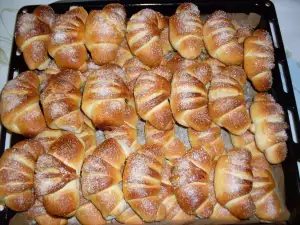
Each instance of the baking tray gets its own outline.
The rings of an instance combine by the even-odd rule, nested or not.
[[[253,12],[261,15],[261,20],[258,27],[269,31],[273,38],[275,54],[275,67],[272,71],[274,79],[273,87],[269,92],[273,95],[276,100],[283,108],[286,114],[286,120],[289,126],[287,130],[289,138],[287,142],[288,150],[288,154],[286,159],[282,164],[284,175],[286,205],[291,214],[287,224],[291,224],[295,225],[300,224],[300,189],[299,174],[296,161],[300,159],[300,139],[299,135],[300,131],[299,122],[299,118],[296,106],[292,83],[289,71],[283,43],[277,18],[275,8],[272,2],[263,0],[253,0],[243,1],[239,0],[217,1],[198,0],[192,2],[199,6],[201,14],[209,14],[217,10],[223,10],[229,13],[247,13]],[[100,9],[109,3],[118,2],[124,5],[126,9],[128,17],[142,9],[148,7],[160,12],[170,17],[175,11],[178,5],[184,1],[163,1],[165,0],[155,1],[148,0],[142,3],[136,0],[122,1],[68,1],[58,2],[50,4],[56,13],[65,13],[73,5],[82,6],[88,11],[92,9]],[[15,75],[24,71],[28,70],[22,55],[18,51],[14,40],[13,42],[9,67],[8,80],[12,80]],[[25,138],[23,136],[8,133],[5,127],[1,126],[0,156],[6,148]],[[0,225],[9,224],[10,219],[15,215],[15,212],[7,208],[0,213]],[[18,14],[23,11],[32,12],[37,5],[25,6],[19,10]]]

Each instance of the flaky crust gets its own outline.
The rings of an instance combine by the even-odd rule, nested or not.
[[[251,165],[251,154],[248,150],[244,149],[233,150],[229,151],[227,155],[224,155],[219,158],[215,169],[215,173],[214,186],[215,190],[216,198],[219,204],[228,209],[232,215],[240,219],[246,219],[254,215],[255,210],[255,206],[251,197],[250,193],[252,189],[253,181],[253,177]]]
[[[86,61],[88,57],[87,51],[84,45],[85,39],[84,35],[85,23],[88,14],[83,7],[77,7],[66,12],[65,14],[59,15],[56,18],[54,26],[53,26],[48,47],[49,54],[54,58],[57,65],[62,68],[84,71],[87,69]]]
[[[265,30],[258,29],[250,36],[245,39],[244,46],[245,49],[244,54],[244,68],[247,75],[256,90],[261,92],[269,90],[271,88],[273,81],[272,73],[271,70],[275,67],[274,60],[275,60],[274,55],[274,49],[272,43],[272,39],[269,33]]]
[[[286,141],[288,137],[286,131],[287,125],[285,122],[285,117],[284,112],[282,108],[274,99],[270,94],[264,93],[258,93],[254,98],[253,103],[250,108],[250,113],[253,124],[251,127],[251,131],[255,134],[255,139],[257,147],[260,151],[264,152],[265,156],[270,163],[273,164],[281,163],[286,157],[287,153],[287,148]]]
[[[92,10],[89,14],[86,21],[85,28],[85,43],[91,54],[93,60],[96,64],[101,65],[112,62],[116,57],[121,44],[125,37],[126,25],[125,23],[126,19],[126,12],[124,6],[120,4],[108,4],[101,10]]]
[[[34,168],[35,168],[37,159],[39,155],[44,153],[44,149],[42,145],[37,141],[33,140],[25,140],[18,143],[11,148],[4,151],[4,152],[0,159],[0,202],[7,206],[11,209],[15,211],[26,211],[33,205],[35,200],[33,188],[34,176]]]
[[[41,102],[45,116],[45,119],[49,128],[54,129],[60,129],[76,133],[80,133],[82,131],[84,122],[83,119],[83,115],[80,110],[81,100],[82,96],[81,95],[80,89],[83,83],[81,79],[81,74],[79,71],[71,70],[65,70],[51,77],[46,86],[43,90],[40,97],[41,98]]]
[[[107,129],[119,126],[124,123],[126,105],[124,101],[130,99],[130,93],[124,81],[117,72],[118,71],[122,71],[122,69],[116,65],[108,64],[103,66],[98,70],[91,71],[87,79],[83,94],[82,101],[82,109],[87,116],[91,119],[95,127],[102,129]]]
[[[201,53],[204,48],[203,39],[203,25],[200,18],[200,12],[197,6],[192,3],[182,3],[177,9],[175,15],[171,16],[169,22],[169,26],[170,40],[172,45],[178,52],[182,57],[189,59],[194,59],[198,57]]]
[[[196,130],[201,131],[207,130],[211,124],[211,120],[208,114],[208,92],[206,87],[210,81],[212,76],[210,66],[207,64],[198,62],[200,63],[193,64],[178,72],[174,74],[172,82],[172,88],[170,102],[171,107],[173,115],[176,121],[180,124],[186,127],[190,127]]]
[[[231,21],[227,15],[224,11],[217,11],[210,15],[204,25],[203,32],[204,42],[207,50],[211,57],[215,58],[219,60],[227,65],[241,65],[243,62],[243,46],[238,43],[238,39],[236,35],[236,31]]]
[[[38,76],[33,71],[27,71],[22,73],[12,80],[7,83],[2,90],[0,106],[1,110],[1,120],[4,126],[9,130],[15,133],[20,134],[26,137],[33,137],[44,130],[46,126],[45,120],[39,105],[39,81]]]
[[[151,9],[146,8],[133,15],[130,19],[127,24],[127,32],[126,37],[130,48],[132,53],[138,57],[143,63],[151,67],[158,66],[161,62],[163,58],[163,48],[160,40],[160,36],[162,31],[167,25],[167,20],[160,13],[155,11]]]
[[[171,93],[171,87],[170,82],[172,75],[168,69],[163,66],[154,68],[150,71],[143,72],[138,78],[135,84],[134,93],[136,108],[138,113],[141,118],[151,123],[151,125],[160,130],[168,130],[172,129],[174,125],[174,121],[172,115],[171,108],[168,99]]]
[[[137,152],[131,154],[127,160],[124,170],[123,177],[123,191],[125,199],[136,213],[146,222],[160,221],[165,218],[165,208],[162,204],[161,205],[162,201],[159,195],[161,188],[161,175],[164,158],[163,152],[160,145],[154,145],[146,144],[140,148]]]

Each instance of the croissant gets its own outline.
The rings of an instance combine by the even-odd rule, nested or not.
[[[133,15],[130,19],[127,24],[127,32],[126,36],[131,52],[136,56],[146,65],[150,67],[154,67],[159,66],[163,58],[163,47],[160,38],[161,33],[164,28],[167,27],[167,21],[165,17],[161,14],[151,9],[146,8]]]
[[[252,159],[251,163],[253,176],[253,187],[251,192],[251,196],[254,202],[256,209],[255,215],[260,219],[266,221],[275,221],[279,219],[282,213],[279,199],[275,191],[275,182],[272,175],[272,171],[270,165],[264,156],[257,148],[255,142],[254,135],[248,131],[240,136],[231,135],[232,145],[237,148],[245,148],[250,151],[252,155]]]
[[[136,57],[129,59],[123,66],[124,69],[126,74],[126,82],[129,90],[133,93],[136,81],[139,76],[143,73],[150,69],[149,67],[145,65]]]
[[[209,65],[210,65],[212,73],[212,76],[216,76],[220,74],[225,67],[226,69],[226,65],[225,64],[221,62],[216,59],[209,57],[208,59],[204,60],[204,64],[205,63]]]
[[[136,152],[131,154],[127,159],[123,174],[123,188],[124,198],[136,213],[146,222],[160,221],[165,218],[165,208],[162,204],[162,200],[159,195],[161,188],[161,175],[164,159],[164,155],[160,145],[150,144],[145,144]]]
[[[82,85],[82,82],[79,71],[69,70],[63,70],[63,71],[49,80],[48,85],[44,89],[41,94],[41,101],[47,124],[51,129],[60,129],[70,131],[76,133],[80,133],[82,129],[83,125],[83,115],[80,110],[81,98],[81,94],[80,89]]]
[[[163,54],[164,56],[168,54],[168,53],[173,51],[174,50],[170,42],[169,37],[169,27],[167,26],[168,27],[163,28],[163,30],[161,32],[160,36],[160,40],[163,52]],[[168,23],[166,24],[168,25]]]
[[[78,209],[77,210],[75,215],[79,222],[83,225],[101,225],[106,224],[107,221],[103,218],[101,213],[91,202],[86,199],[81,195],[80,196],[80,204]]]
[[[96,147],[96,131],[91,121],[85,116],[84,117],[84,122],[82,130],[82,132],[78,134],[75,135],[80,138],[84,142],[85,148],[85,154],[84,158],[86,158],[89,154],[90,156]]]
[[[236,34],[238,38],[238,43],[244,43],[245,39],[253,34],[253,29],[251,27],[247,26],[241,26],[237,28],[237,32]]]
[[[66,12],[65,14],[57,16],[55,21],[50,38],[48,49],[49,54],[54,58],[57,65],[61,68],[72,69],[76,70],[85,71],[87,68],[86,60],[88,59],[87,51],[84,45],[85,39],[84,34],[85,22],[87,18],[88,14],[83,7],[77,7]]]
[[[190,149],[184,156],[176,161],[172,170],[172,174],[170,180],[174,187],[174,191],[179,205],[185,213],[197,216],[201,218],[209,218],[213,211],[214,203],[212,197],[213,193],[213,189],[209,187],[212,183],[212,180],[210,179],[210,175],[213,165],[213,159],[205,149],[201,147]]]
[[[125,101],[130,98],[130,93],[126,85],[121,77],[116,73],[115,69],[116,67],[121,70],[121,68],[116,65],[109,64],[102,67],[98,70],[91,71],[87,79],[83,93],[82,102],[82,109],[85,114],[91,119],[95,127],[102,129],[106,129],[119,126],[124,123],[125,111],[126,108]]]
[[[146,121],[147,121],[158,130],[168,130],[172,129],[174,125],[174,121],[172,115],[171,108],[168,99],[170,95],[171,89],[170,81],[172,77],[172,75],[166,67],[161,66],[154,68],[150,71],[145,72],[140,75],[135,83],[134,94],[137,111],[140,117]]]
[[[220,74],[212,77],[211,85],[209,89],[209,102],[208,106],[209,114],[212,120],[218,125],[225,128],[230,132],[234,134],[239,135],[245,132],[250,126],[250,118],[247,111],[243,88],[242,86],[244,81],[239,74],[237,77],[233,72],[226,73],[227,67]]]
[[[256,90],[261,92],[266,91],[270,89],[272,85],[272,74],[271,70],[275,67],[274,60],[274,51],[271,37],[267,31],[259,29],[255,31],[254,30],[253,34],[245,39],[244,44],[245,51],[244,52],[244,68],[247,75]]]
[[[101,65],[112,62],[116,58],[118,50],[122,42],[125,37],[126,27],[125,20],[126,22],[126,12],[124,6],[120,4],[108,4],[101,10],[92,10],[89,14],[86,21],[85,28],[85,34],[86,46],[90,52],[93,60],[96,64]]]
[[[197,148],[203,146],[207,150],[212,150],[208,153],[212,156],[212,158],[216,159],[220,156],[225,152],[225,146],[223,141],[221,137],[221,128],[213,123],[212,123],[211,127],[210,127],[205,131],[197,131],[191,128],[188,129],[188,135],[189,141],[191,145],[193,148]]]
[[[15,211],[25,211],[29,209],[34,203],[35,199],[33,191],[34,174],[34,170],[36,163],[37,159],[44,151],[43,146],[38,142],[34,140],[25,140],[18,143],[11,148],[4,151],[4,152],[0,159],[0,204],[3,204]]]
[[[158,130],[153,127],[149,122],[146,122],[145,126],[144,130],[145,128],[146,143],[151,144],[155,144],[164,146],[162,147],[166,159],[171,160],[171,161],[178,158],[182,157],[186,152],[185,146],[184,145],[175,135],[175,130],[174,128],[170,130],[165,131],[163,130]]]
[[[43,131],[44,132],[39,133],[34,139],[38,141],[44,148],[47,153],[49,149],[50,149],[52,144],[63,134],[62,130],[54,130],[47,128]]]
[[[275,164],[280,163],[286,158],[287,152],[287,146],[285,142],[288,138],[287,134],[285,130],[287,127],[285,120],[284,112],[282,108],[274,99],[270,94],[264,93],[258,93],[254,98],[253,103],[250,108],[250,113],[253,124],[251,127],[251,131],[255,134],[255,141],[257,146],[259,150],[263,152],[266,158],[271,164]]]
[[[35,9],[36,13],[32,14],[22,12],[17,19],[15,37],[18,48],[23,52],[23,56],[27,66],[31,70],[37,69],[41,70],[45,69],[50,61],[48,56],[47,47],[51,30],[49,24],[45,21],[41,20],[40,17],[36,16],[41,9],[41,7],[47,7],[45,6],[40,6]],[[53,9],[47,6],[48,9],[53,11]]]
[[[208,114],[208,95],[206,85],[210,82],[211,78],[211,70],[208,64],[202,63],[198,63],[187,67],[174,75],[172,83],[172,88],[170,102],[171,107],[175,120],[180,124],[186,127],[190,127],[196,130],[201,131],[207,130],[211,124],[211,120]]]
[[[174,189],[170,181],[171,176],[172,166],[171,162],[170,162],[166,160],[165,161],[163,165],[162,171],[161,190],[160,195],[162,199],[162,203],[164,206],[166,210],[166,215],[165,220],[172,220],[191,221],[196,219],[196,217],[192,215],[190,215],[186,213],[182,210],[177,202],[176,197],[174,193]]]
[[[247,81],[247,77],[246,74],[244,70],[241,66],[228,66],[222,70],[221,73],[222,75],[230,77],[237,81],[243,88]]]
[[[194,59],[198,57],[201,53],[204,48],[203,39],[203,25],[200,18],[200,12],[198,8],[195,4],[191,3],[182,3],[177,9],[175,14],[170,17],[169,24],[170,28],[169,29],[170,40],[172,45],[178,52],[182,57],[189,59]]]
[[[80,202],[79,187],[79,176],[84,157],[84,145],[83,141],[72,133],[66,132],[53,143],[47,153],[41,155],[38,159],[35,171],[34,184],[35,193],[37,197],[42,199],[43,204],[47,212],[51,215],[61,217],[71,217],[75,214]]]
[[[116,216],[124,212],[127,208],[127,203],[125,202],[120,183],[122,180],[121,170],[126,159],[134,150],[123,143],[114,139],[107,139],[98,146],[90,156],[88,156],[83,165],[82,169],[81,182],[82,192],[84,197],[89,200],[101,211],[102,215],[106,218],[110,216]]]
[[[68,224],[68,222],[66,218],[57,217],[49,215],[45,209],[42,202],[40,200],[36,200],[33,206],[25,213],[27,218],[27,219],[32,220],[32,219],[35,220],[38,225],[64,225]]]
[[[137,130],[138,116],[133,105],[127,104],[126,107],[125,111],[124,124],[118,127],[116,127],[111,130],[105,130],[104,133],[106,139],[113,138],[123,142],[130,148],[137,150],[140,146],[137,140]]]
[[[33,137],[44,130],[46,128],[46,124],[41,109],[39,105],[39,81],[38,77],[33,71],[27,71],[22,73],[12,80],[7,83],[4,87],[2,91],[0,104],[1,112],[1,120],[4,126],[9,130],[15,133],[23,135],[27,137]]]
[[[210,56],[218,60],[227,65],[241,65],[243,62],[243,45],[239,44],[235,29],[232,22],[224,11],[217,11],[209,16],[204,25],[203,31],[204,43],[207,50]]]
[[[255,206],[252,199],[250,194],[253,186],[253,175],[251,169],[251,153],[245,149],[233,149],[227,153],[227,155],[220,156],[217,162],[215,169],[214,187],[217,201],[222,206],[228,209],[231,214],[236,217],[240,219],[246,219],[254,215],[255,210]]]
[[[126,39],[124,39],[121,43],[118,50],[115,59],[111,62],[118,65],[121,67],[123,67],[125,63],[134,57],[130,50]]]
[[[132,209],[127,203],[123,212],[122,212],[116,216],[116,220],[122,223],[127,224],[144,224],[144,223],[138,215]]]
[[[56,17],[55,12],[50,6],[46,5],[40,5],[34,9],[33,14],[40,20],[44,23],[47,24],[51,30],[55,22]]]

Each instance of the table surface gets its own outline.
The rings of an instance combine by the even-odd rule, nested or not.
[[[300,116],[300,45],[298,41],[300,40],[300,31],[298,23],[300,18],[299,14],[300,10],[300,0],[273,0],[276,10],[286,51],[290,71],[296,99],[299,116]],[[48,4],[54,2],[53,0],[28,0],[24,1],[20,0],[0,0],[0,91],[7,80],[8,66],[10,55],[13,35],[15,20],[18,9],[26,5]]]

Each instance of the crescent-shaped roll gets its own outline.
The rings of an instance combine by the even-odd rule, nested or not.
[[[35,199],[33,187],[34,183],[34,171],[38,157],[44,153],[44,148],[38,141],[34,140],[28,139],[15,144],[12,148],[6,149],[0,159],[0,204],[2,203],[11,209],[15,211],[25,211],[29,209],[34,203]]]
[[[214,208],[213,193],[213,189],[209,187],[213,185],[213,183],[210,177],[213,167],[213,159],[207,151],[201,147],[190,149],[184,156],[176,161],[172,170],[172,174],[170,180],[174,188],[174,192],[176,196],[179,205],[185,213],[197,216],[203,219],[205,218],[209,218],[212,213]]]
[[[201,53],[204,48],[203,39],[203,24],[200,18],[200,12],[198,8],[195,4],[191,3],[182,3],[177,9],[175,14],[170,17],[169,24],[169,32],[170,40],[172,45],[178,52],[182,57],[189,59],[194,59],[198,57]]]
[[[126,36],[131,52],[135,55],[146,65],[150,67],[154,67],[159,66],[163,58],[163,47],[160,38],[162,31],[167,25],[167,19],[160,13],[148,8],[141,10],[137,13],[131,16],[127,24],[127,32]]]
[[[164,219],[166,213],[165,208],[159,195],[160,194],[162,177],[161,175],[164,159],[164,155],[160,145],[149,144],[145,144],[136,152],[131,154],[127,160],[124,170],[123,175],[123,188],[124,198],[136,213],[141,217],[143,221],[147,222],[160,221]]]
[[[90,52],[93,60],[96,64],[101,65],[112,62],[116,58],[118,50],[121,44],[125,37],[126,27],[126,12],[124,6],[120,4],[116,3],[117,4],[109,4],[105,6],[102,10],[92,10],[89,14],[86,21],[85,28],[85,42],[86,46]]]
[[[259,150],[263,152],[267,160],[272,164],[282,163],[286,157],[288,149],[287,148],[286,141],[288,138],[286,131],[287,125],[285,122],[285,116],[284,112],[282,108],[275,100],[270,94],[264,93],[258,93],[254,98],[253,102],[250,108],[250,113],[253,124],[251,127],[251,131],[255,134],[255,141],[257,146]]]
[[[154,68],[150,71],[143,72],[138,78],[135,84],[134,93],[136,109],[140,117],[146,121],[150,121],[148,122],[157,129],[162,130],[168,130],[172,129],[174,125],[174,121],[172,115],[171,108],[168,99],[171,93],[171,87],[170,82],[172,75],[168,69],[162,65],[158,67]]]
[[[206,87],[209,83],[212,77],[210,66],[207,64],[200,62],[187,67],[179,72],[175,73],[172,82],[172,88],[171,92],[170,103],[173,115],[176,121],[181,125],[186,127],[190,127],[196,130],[201,131],[207,130],[211,124],[211,120],[208,113],[208,92]]]
[[[248,150],[244,149],[233,149],[226,154],[220,157],[217,162],[215,169],[214,187],[215,189],[216,198],[219,204],[224,207],[227,208],[232,215],[240,219],[246,219],[254,215],[255,211],[255,205],[253,201],[251,196],[251,192],[253,185],[253,177],[251,163],[252,158],[251,154]]]
[[[62,130],[54,130],[47,128],[43,131],[44,132],[39,133],[34,139],[40,142],[43,146],[47,153],[53,143],[61,136],[62,136],[63,132]]]
[[[37,197],[42,199],[43,204],[47,212],[51,215],[61,217],[71,217],[75,214],[80,202],[79,181],[80,172],[84,157],[84,143],[81,139],[76,137],[75,134],[66,132],[51,145],[50,149],[46,154],[42,154],[38,159],[36,169],[35,167],[34,187],[35,193]]]
[[[246,38],[244,42],[244,68],[246,73],[248,77],[251,81],[255,89],[260,92],[267,91],[272,87],[273,79],[271,70],[275,67],[274,60],[275,62],[274,49],[272,43],[272,39],[269,33],[265,30],[257,29],[259,30],[254,31],[252,35]]]
[[[22,51],[25,62],[29,69],[32,70],[36,69],[43,70],[47,67],[50,61],[48,54],[47,48],[51,31],[50,25],[51,21],[44,21],[41,15],[42,8],[47,8],[46,11],[50,12],[50,16],[51,20],[55,19],[54,11],[51,7],[47,6],[40,6],[35,9],[33,14],[27,13],[20,13],[17,18],[15,36],[16,43],[19,49]]]
[[[43,90],[40,97],[41,98],[41,102],[45,116],[45,119],[49,128],[54,129],[60,129],[76,133],[80,133],[82,130],[84,122],[82,112],[80,111],[81,99],[81,94],[80,89],[84,83],[81,78],[81,74],[79,71],[71,70],[63,70],[63,71],[52,77],[48,82],[46,86]]]
[[[87,51],[84,44],[85,40],[84,34],[85,24],[88,14],[83,7],[77,7],[68,11],[64,14],[57,16],[51,33],[48,47],[48,51],[50,55],[54,58],[57,65],[61,68],[79,70],[83,72],[87,69],[86,61],[88,57]]]
[[[106,129],[119,126],[123,124],[125,118],[126,100],[130,99],[130,93],[124,81],[117,72],[118,71],[122,70],[119,66],[112,64],[108,64],[103,66],[98,70],[91,71],[87,79],[83,93],[82,102],[82,109],[86,116],[90,118],[96,128]]]
[[[126,39],[124,39],[120,45],[115,58],[112,62],[113,63],[119,65],[120,67],[124,67],[124,64],[128,61],[134,57],[130,50]]]
[[[275,183],[274,179],[272,175],[272,170],[270,165],[264,156],[262,152],[257,149],[254,136],[251,132],[248,131],[240,136],[231,135],[232,145],[237,148],[246,148],[251,152],[252,156],[252,162],[251,162],[253,177],[253,187],[251,192],[251,196],[253,200],[256,207],[255,215],[260,219],[266,221],[279,221],[282,214],[282,210],[278,196],[275,190]]]
[[[12,80],[7,83],[4,87],[2,91],[0,104],[1,112],[1,120],[4,126],[9,130],[15,133],[24,135],[26,137],[33,137],[44,130],[46,127],[46,123],[39,104],[40,97],[39,96],[39,87],[40,83],[37,74],[31,71],[27,71],[22,73]]]
[[[232,23],[232,22],[224,11],[216,11],[211,15],[209,16],[204,25],[203,31],[204,43],[207,50],[210,56],[217,59],[223,63],[227,65],[241,65],[243,62],[244,53],[242,44],[238,44],[238,38],[236,34],[236,31]]]
[[[245,81],[242,74],[238,73],[236,74],[229,71],[227,67],[222,70],[221,74],[212,77],[211,85],[209,89],[209,105],[208,103],[209,114],[213,122],[222,127],[226,128],[229,132],[234,134],[239,135],[245,132],[251,125],[251,121],[248,113],[246,108],[246,104],[243,87]]]

